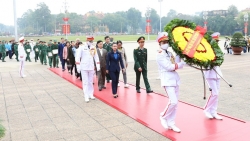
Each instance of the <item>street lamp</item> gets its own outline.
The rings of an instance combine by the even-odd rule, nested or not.
[[[161,31],[162,26],[161,23],[161,5],[163,0],[158,0],[158,1],[160,4],[160,33]]]
[[[146,31],[148,34],[148,40],[149,40],[150,26],[150,18],[149,20],[151,13],[151,9],[152,8],[148,7],[147,8],[145,16],[147,17],[146,23],[147,21]]]
[[[248,13],[246,13],[244,14],[245,28],[245,40],[247,36],[247,32],[248,20]]]
[[[208,13],[209,12],[205,11],[203,13],[204,24],[204,28],[207,29],[207,21],[208,15],[207,17]]]
[[[17,23],[16,10],[16,0],[13,0],[13,9],[14,13],[13,11],[14,15],[14,20],[15,34],[15,41],[18,41],[18,37],[17,28]]]

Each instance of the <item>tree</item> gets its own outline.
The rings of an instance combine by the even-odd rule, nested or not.
[[[141,17],[141,12],[138,10],[134,8],[130,8],[127,12],[127,18],[128,24],[132,27],[132,31],[135,35],[137,29],[138,29],[140,21],[141,21],[142,15]]]
[[[40,2],[37,6],[37,10],[36,8],[33,20],[38,22],[36,23],[39,23],[40,27],[42,27],[43,30],[41,30],[45,32],[49,31],[50,32],[54,30],[52,29],[54,29],[52,24],[49,24],[52,19],[51,14],[51,12],[47,5],[43,2],[41,4]]]
[[[159,17],[160,19],[159,15],[158,15],[156,10],[155,9],[151,9],[150,19],[151,23],[152,30],[153,30],[157,32],[158,31],[159,23]]]
[[[172,9],[171,8],[167,14],[167,17],[172,18],[176,17],[177,13],[175,10]]]
[[[238,15],[238,10],[236,6],[235,5],[231,5],[230,7],[229,5],[228,11],[228,15],[233,16],[234,17]]]

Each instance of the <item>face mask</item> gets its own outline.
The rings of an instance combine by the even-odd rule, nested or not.
[[[169,45],[170,44],[163,44],[162,46],[161,44],[161,49],[166,50],[168,49]]]

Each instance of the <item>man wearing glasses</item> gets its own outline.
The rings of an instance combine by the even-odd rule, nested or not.
[[[136,89],[137,93],[141,93],[140,90],[140,82],[141,72],[143,77],[147,93],[151,93],[153,92],[150,87],[147,76],[147,50],[145,47],[144,49],[145,37],[142,36],[138,38],[137,42],[139,43],[139,47],[135,49],[134,50],[133,54],[134,58],[134,69],[136,73]]]

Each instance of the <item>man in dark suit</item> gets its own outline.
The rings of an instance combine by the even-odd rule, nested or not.
[[[106,62],[107,50],[103,48],[103,43],[100,39],[98,42],[97,40],[97,48],[98,46],[97,52],[100,62],[100,69],[101,70],[97,71],[98,82],[98,86],[100,92],[102,89],[106,89],[105,84],[106,67]]]
[[[63,54],[63,49],[65,46],[65,42],[64,38],[61,38],[61,42],[58,47],[58,55],[60,59],[60,61],[62,65],[62,70],[66,70],[65,69],[63,65],[64,63]]]

